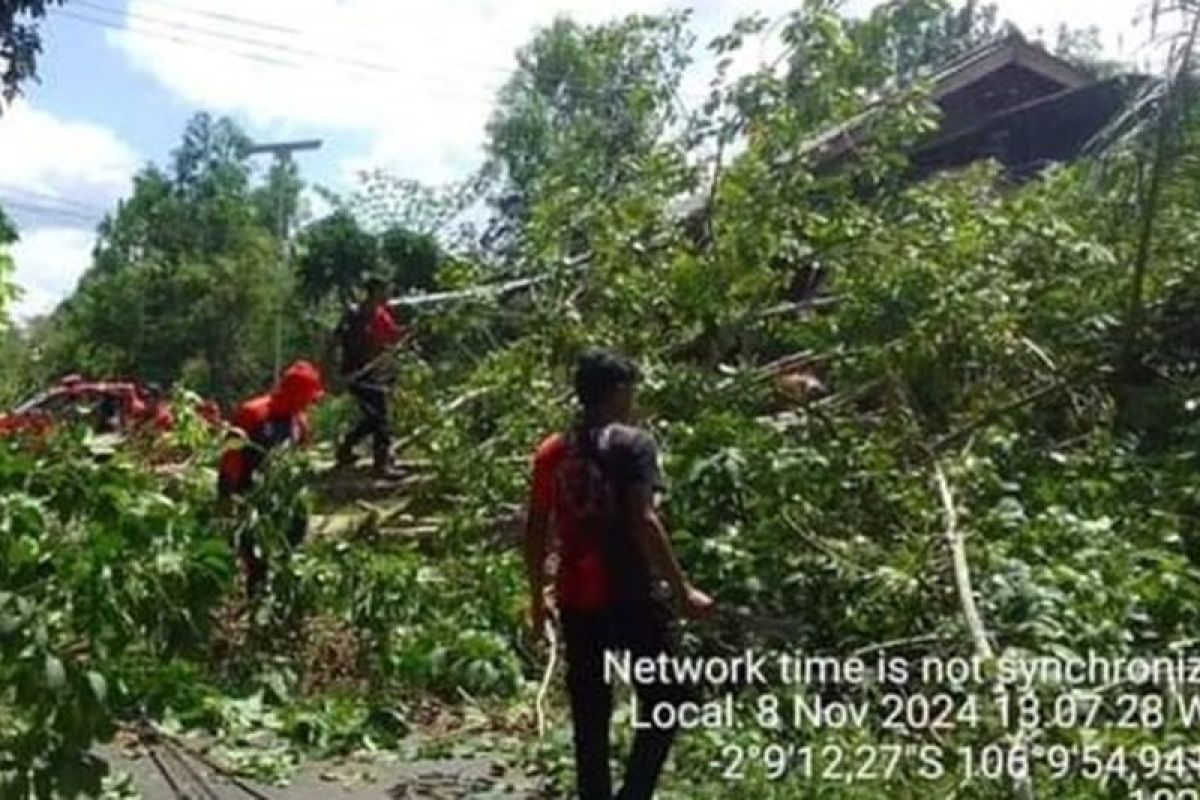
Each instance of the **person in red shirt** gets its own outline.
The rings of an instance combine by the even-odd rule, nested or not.
[[[281,445],[303,443],[309,436],[307,411],[324,396],[323,380],[318,369],[308,361],[298,361],[287,368],[271,392],[251,398],[240,405],[233,414],[231,424],[239,435],[239,444],[227,448],[222,456],[218,472],[218,496],[223,507],[227,507],[232,498],[248,491],[268,452]],[[255,596],[266,578],[267,566],[255,542],[245,538],[236,545],[246,573],[248,594]],[[293,546],[298,545],[304,536],[304,525],[293,526],[290,536]]]
[[[364,302],[346,314],[339,326],[337,335],[342,343],[342,372],[348,383],[348,390],[358,403],[362,419],[339,444],[337,451],[338,465],[348,465],[354,462],[354,448],[365,438],[372,437],[374,471],[379,477],[395,477],[391,464],[391,443],[388,398],[391,387],[386,365],[382,363],[383,354],[409,337],[409,332],[399,324],[387,299],[387,283],[380,278],[370,278],[366,284],[367,297]]]
[[[702,618],[711,614],[714,601],[689,583],[677,561],[664,526],[655,509],[655,492],[662,487],[656,444],[647,432],[631,425],[637,370],[626,358],[597,349],[584,354],[576,367],[575,388],[583,413],[569,431],[548,436],[536,450],[525,540],[525,557],[531,596],[531,620],[539,634],[549,622],[546,561],[551,525],[559,543],[559,563],[553,592],[566,646],[567,682],[573,724],[578,793],[581,800],[612,800],[609,762],[612,689],[604,677],[604,653],[627,649],[636,658],[672,653],[668,596],[686,617]],[[650,799],[674,738],[673,728],[650,728],[637,731],[628,762],[621,800]],[[634,688],[644,706],[680,702],[688,694],[682,687],[640,682]]]

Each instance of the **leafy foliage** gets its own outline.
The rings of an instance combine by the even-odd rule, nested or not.
[[[856,22],[813,0],[780,23],[788,53],[780,67],[730,78],[730,61],[768,26],[752,17],[711,44],[719,63],[706,107],[682,118],[674,106],[689,39],[686,15],[636,17],[594,28],[558,21],[526,48],[489,129],[494,227],[512,266],[541,280],[507,297],[480,294],[418,313],[422,350],[398,357],[394,419],[415,474],[394,509],[320,535],[315,518],[347,515],[338,501],[309,494],[316,477],[302,454],[280,453],[232,521],[212,518],[209,471],[194,466],[166,488],[122,455],[98,464],[69,436],[32,450],[0,449],[0,597],[4,615],[36,614],[42,627],[0,626],[0,721],[0,752],[13,753],[0,774],[43,787],[69,763],[94,787],[85,747],[142,696],[152,713],[232,737],[256,725],[319,749],[400,735],[409,720],[379,713],[421,696],[526,699],[534,663],[520,655],[523,579],[509,540],[525,496],[527,453],[575,412],[563,387],[575,354],[591,343],[622,348],[643,366],[642,418],[665,446],[669,520],[685,565],[735,619],[783,618],[797,623],[786,639],[748,624],[688,629],[688,646],[710,652],[757,645],[839,655],[899,640],[919,654],[970,654],[942,542],[946,513],[932,479],[937,468],[951,477],[983,616],[1001,653],[1159,654],[1190,638],[1200,620],[1200,543],[1196,540],[1197,314],[1196,105],[1185,91],[1167,116],[1148,102],[1112,137],[1103,161],[1058,167],[1016,186],[986,163],[913,185],[903,154],[937,123],[920,81],[923,67],[998,29],[990,12],[925,1],[888,5]],[[90,362],[179,376],[187,371],[166,353],[183,350],[209,371],[218,352],[246,369],[205,384],[234,387],[264,368],[252,320],[275,301],[265,269],[274,242],[232,130],[198,120],[170,174],[147,169],[131,202],[106,226],[95,268],[62,321]],[[464,287],[490,280],[492,265],[465,252],[440,260],[430,238],[462,206],[408,182],[353,201],[305,231],[298,278],[314,308],[375,270],[407,269],[411,286]],[[252,536],[273,563],[269,590],[235,632],[208,627],[214,603],[235,593],[229,536]],[[112,307],[143,296],[161,322],[184,308],[203,332],[136,346]],[[685,736],[672,787],[696,797],[727,793],[708,768],[719,742]],[[853,160],[823,164],[808,145],[829,127],[855,120],[879,107]],[[904,775],[885,786],[821,787],[822,797],[950,796],[960,776],[930,783]],[[1141,263],[1139,371],[1120,370],[1133,263]],[[1144,201],[1148,146],[1169,122],[1171,138],[1154,208]],[[812,787],[750,776],[748,797],[811,797]],[[1094,786],[1068,780],[1038,787],[1043,798],[1094,797]],[[868,728],[815,741],[884,742],[885,732]],[[215,443],[201,435],[186,442],[196,463],[211,462]],[[829,275],[819,298],[792,290],[815,270]],[[315,521],[308,542],[296,549],[286,533],[304,515]],[[787,374],[804,373],[821,387],[803,396],[786,390]],[[1003,731],[948,732],[949,743],[995,741]],[[971,797],[1008,797],[1006,786],[979,783]],[[169,581],[174,603],[155,601]]]
[[[15,288],[11,281],[15,269],[12,257],[6,251],[18,238],[15,228],[0,208],[0,333],[7,329],[9,322],[6,309],[14,294]]]
[[[164,491],[153,476],[120,461],[96,461],[82,438],[67,436],[31,452],[8,440],[0,451],[4,560],[0,596],[0,666],[4,689],[0,696],[0,790],[11,797],[97,794],[105,766],[89,751],[93,740],[111,735],[114,710],[137,707],[139,672],[165,659],[201,651],[207,640],[210,612],[231,577],[228,547],[206,535],[208,520],[195,488],[182,483]]]
[[[416,232],[397,226],[386,227],[380,235],[374,235],[365,230],[350,211],[342,209],[309,226],[302,236],[303,254],[299,262],[301,286],[306,299],[311,303],[318,303],[332,295],[345,304],[351,301],[355,292],[369,276],[383,277],[398,289],[429,289],[435,287],[437,271],[444,257],[437,240],[430,234]]]
[[[3,66],[3,71],[0,75],[0,96],[6,102],[11,102],[17,95],[21,84],[36,78],[37,59],[41,52],[41,40],[37,27],[38,23],[53,6],[62,4],[65,0],[13,0],[0,5],[0,62]]]
[[[226,400],[259,387],[263,375],[271,370],[271,325],[291,296],[290,277],[281,273],[278,256],[278,226],[273,211],[279,202],[293,203],[299,188],[276,174],[262,190],[254,189],[245,152],[249,140],[229,120],[214,120],[202,113],[191,121],[167,171],[150,165],[135,178],[133,194],[101,225],[92,268],[83,277],[78,291],[53,315],[54,331],[46,357],[57,373],[83,370],[110,375],[133,375],[163,383],[183,380],[195,388]],[[294,346],[298,348],[311,344],[302,337]]]
[[[608,25],[582,26],[564,18],[555,21],[518,54],[518,68],[501,91],[497,109],[488,127],[490,170],[499,182],[493,196],[499,218],[487,238],[503,250],[502,241],[512,232],[509,226],[527,221],[539,197],[564,191],[574,183],[558,172],[569,167],[576,177],[590,175],[595,196],[609,196],[635,175],[636,165],[678,117],[676,93],[692,41],[686,27],[688,13],[677,13],[661,17],[635,16]]]

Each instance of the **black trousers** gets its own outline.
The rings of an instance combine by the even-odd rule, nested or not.
[[[247,531],[235,545],[246,575],[247,595],[252,598],[260,596],[269,576],[269,564],[260,549],[257,537]],[[292,517],[288,525],[287,534],[288,544],[293,548],[299,547],[307,537],[309,526],[309,519],[307,513],[297,511]]]
[[[567,685],[572,715],[579,800],[614,800],[609,762],[611,744],[610,729],[613,707],[613,687],[604,680],[604,655],[606,651],[629,651],[634,658],[674,652],[668,616],[656,607],[587,613],[563,610],[562,619],[567,661]],[[656,784],[676,734],[674,729],[637,730],[626,767],[624,785],[616,800],[648,800],[653,797]],[[657,704],[682,702],[691,695],[686,687],[658,684],[644,684],[633,687],[644,711]]]
[[[368,436],[372,437],[373,456],[375,465],[379,467],[385,466],[389,460],[391,440],[388,407],[388,396],[387,387],[372,376],[367,376],[350,383],[349,391],[356,401],[363,418],[347,435],[340,448],[347,454],[360,442]]]

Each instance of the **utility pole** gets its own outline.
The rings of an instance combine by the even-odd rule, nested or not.
[[[268,153],[275,156],[275,163],[281,176],[286,174],[284,169],[292,164],[292,153],[299,151],[317,150],[322,146],[322,140],[302,140],[294,141],[252,144],[246,152],[250,155]],[[284,277],[290,278],[290,250],[288,246],[289,223],[285,193],[279,192],[279,238],[281,250],[281,261]],[[284,298],[281,294],[280,305],[276,310],[274,333],[274,375],[277,380],[282,371],[283,311]]]

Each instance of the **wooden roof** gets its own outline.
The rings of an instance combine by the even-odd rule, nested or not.
[[[944,108],[956,99],[970,94],[970,89],[1006,71],[1011,73],[1014,69],[1042,79],[1044,85],[1043,96],[1081,88],[1095,82],[1091,75],[1040,47],[1029,43],[1016,31],[1007,37],[977,47],[943,65],[927,78],[932,99]],[[817,135],[801,146],[799,156],[813,156],[819,161],[835,158],[860,143],[865,137],[864,125],[885,105],[886,97],[878,99],[856,116]],[[1025,98],[1020,102],[1026,102],[1037,98]]]
[[[1054,56],[1043,48],[1029,43],[1018,33],[1014,32],[1005,38],[977,47],[940,68],[930,79],[932,86],[932,98],[940,100],[1008,66],[1018,66],[1055,82],[1063,89],[1079,88],[1094,81],[1092,76],[1061,58]]]

